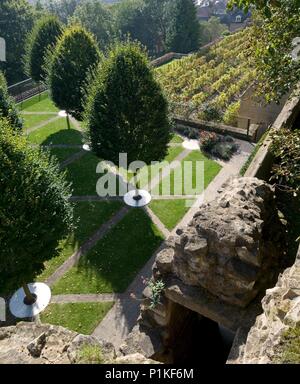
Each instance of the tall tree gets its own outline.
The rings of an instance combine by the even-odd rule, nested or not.
[[[115,17],[116,23],[115,25],[117,34],[122,38],[126,39],[129,34],[132,39],[136,39],[146,46],[149,38],[149,34],[147,28],[147,22],[145,18],[144,11],[144,5],[145,5],[143,0],[126,0],[116,5],[115,10]]]
[[[300,0],[283,0],[279,1],[275,0],[231,0],[230,6],[236,5],[242,7],[247,11],[252,5],[254,12],[255,25],[253,37],[253,55],[256,61],[258,82],[260,94],[265,96],[267,101],[275,100],[279,101],[282,96],[293,88],[300,81],[300,57],[292,57],[300,51],[294,45],[300,36]]]
[[[31,282],[44,269],[44,262],[54,257],[58,254],[59,241],[67,235],[72,226],[73,210],[69,200],[71,193],[70,187],[67,185],[64,174],[60,172],[58,161],[49,158],[49,155],[42,150],[29,147],[25,136],[14,134],[7,121],[0,119],[0,220],[1,224],[0,231],[0,292],[10,292],[25,283]]]
[[[8,92],[6,80],[2,72],[0,72],[0,119],[5,118],[6,118],[15,131],[21,131],[23,126],[22,120],[19,114],[14,101],[9,95]]]
[[[46,16],[37,21],[32,30],[27,37],[26,52],[24,60],[25,64],[25,72],[37,82],[44,81],[46,75],[44,65],[45,67],[45,60],[48,49],[53,48],[59,36],[62,32],[62,26],[60,22],[57,17],[53,16]]]
[[[101,49],[102,48],[106,47],[112,40],[114,32],[114,21],[112,13],[109,7],[102,3],[97,0],[88,0],[83,3],[79,4],[70,20],[74,23],[79,23],[84,27],[95,35],[98,41]]]
[[[49,0],[49,1],[45,3],[46,8],[53,14],[57,15],[60,19],[62,22],[66,24],[69,18],[73,15],[76,8],[81,2],[83,0]]]
[[[47,57],[47,71],[48,75],[47,82],[48,83],[52,99],[57,107],[63,110],[77,118],[80,119],[84,108],[84,87],[90,71],[95,67],[99,60],[100,56],[97,44],[92,34],[86,31],[82,26],[69,26],[60,37],[52,54]]]
[[[222,35],[223,32],[228,31],[228,27],[220,22],[220,18],[213,16],[208,21],[204,21],[200,23],[200,32],[201,44],[204,45],[208,43],[213,41]]]
[[[176,52],[187,53],[199,48],[199,25],[196,14],[196,8],[193,0],[169,0],[166,6],[165,11],[167,27],[166,28],[166,46],[167,50]]]
[[[34,8],[29,4],[27,0],[2,0],[0,3],[0,36],[4,38],[6,42],[7,55],[6,56],[6,62],[0,62],[0,67],[4,72],[7,78],[9,84],[15,83],[24,79],[25,77],[22,60],[25,50],[25,41],[26,35],[32,28],[34,16]]]
[[[148,164],[152,161],[162,160],[166,154],[170,137],[170,128],[167,103],[160,87],[155,80],[153,70],[149,65],[147,57],[137,43],[118,44],[109,54],[106,60],[102,62],[89,95],[86,110],[86,122],[93,150],[100,158],[112,161],[117,165],[119,154],[126,151],[129,163],[136,160],[144,161]]]

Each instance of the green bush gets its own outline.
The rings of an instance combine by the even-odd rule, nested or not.
[[[219,135],[213,132],[202,131],[200,134],[200,146],[202,151],[210,154],[215,157],[225,160],[229,160],[232,156],[239,148],[237,144],[234,141],[232,137],[227,135],[225,136]]]
[[[66,236],[72,227],[73,209],[69,202],[71,191],[65,180],[65,175],[59,171],[59,164],[42,150],[30,147],[23,136],[15,134],[6,120],[0,120],[0,224],[0,292],[6,292],[16,288],[25,282],[32,281],[43,269],[43,263],[58,254],[58,248],[59,240]]]
[[[9,96],[7,86],[6,80],[2,72],[0,72],[0,119],[2,118],[6,118],[14,129],[17,131],[21,131],[23,126],[23,124],[22,120],[19,115],[15,104],[13,99]]]
[[[57,17],[53,16],[46,16],[37,21],[37,22],[34,26],[33,30],[28,34],[27,38],[26,51],[24,59],[25,65],[25,70],[28,76],[37,82],[44,80],[46,75],[44,66],[46,54],[48,50],[53,48],[57,39],[62,31],[62,26],[60,22]]]
[[[271,180],[275,181],[278,187],[298,194],[300,190],[300,155],[299,157],[300,149],[300,130],[291,130],[284,128],[276,131],[273,131],[271,135],[272,139],[271,151],[275,158],[275,162],[272,171],[273,174]]]
[[[99,157],[117,164],[119,160],[119,153],[126,152],[128,156],[128,163],[137,160],[143,161],[148,164],[152,161],[160,161],[167,155],[168,143],[171,137],[167,102],[160,87],[155,81],[153,71],[150,67],[146,55],[137,43],[125,43],[116,45],[110,52],[100,67],[91,88],[86,110],[86,121],[93,150]]]
[[[97,64],[100,57],[98,47],[93,35],[80,26],[70,26],[64,32],[57,42],[54,52],[47,57],[47,63],[48,83],[52,100],[59,109],[65,110],[76,118],[81,118],[84,107],[85,92],[84,89],[89,73]]]
[[[87,345],[83,346],[79,352],[78,351],[76,362],[77,360],[77,364],[102,364],[106,361],[103,357],[102,351],[100,347],[101,346],[93,345]]]

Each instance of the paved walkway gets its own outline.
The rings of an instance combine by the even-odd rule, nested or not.
[[[54,117],[49,119],[48,119],[37,125],[31,128],[26,130],[26,134],[29,134],[49,124],[54,122],[59,119],[61,119],[61,117],[57,116]]]
[[[124,295],[121,294],[68,294],[64,295],[56,295],[52,296],[51,301],[51,303],[56,304],[74,303],[95,302],[113,302],[119,299]]]

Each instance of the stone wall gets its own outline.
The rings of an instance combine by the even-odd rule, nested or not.
[[[239,122],[238,127],[240,128],[247,129],[247,119],[250,119],[251,123],[266,127],[272,125],[282,110],[287,100],[288,96],[283,97],[279,105],[274,102],[267,104],[261,99],[255,98],[255,91],[252,87],[248,87],[250,88],[246,91],[241,99],[241,105],[239,113]]]
[[[263,313],[259,316],[247,336],[242,327],[238,333],[235,342],[228,360],[228,364],[258,364],[295,362],[297,355],[292,356],[292,360],[289,360],[289,346],[293,341],[297,342],[297,335],[289,339],[286,335],[291,334],[291,330],[299,329],[300,325],[300,247],[295,264],[290,268],[286,269],[283,274],[279,276],[278,282],[274,288],[267,290],[266,295],[262,301]],[[298,363],[300,363],[300,349],[298,345]],[[299,331],[298,340],[300,346]]]
[[[99,348],[101,352],[101,359],[103,363],[123,364],[128,363],[148,364],[149,363],[154,363],[135,351],[129,356],[117,358],[116,353],[112,344],[101,341],[91,336],[81,335],[62,327],[45,324],[41,324],[21,322],[14,326],[0,328],[0,364],[76,364],[82,362],[80,354],[82,348],[87,346]],[[94,361],[82,361],[86,363],[91,363]]]
[[[188,316],[188,312],[184,316],[182,307],[211,320],[234,332],[244,324],[252,325],[260,311],[260,296],[265,289],[275,284],[284,254],[284,228],[278,217],[272,188],[266,182],[253,178],[234,178],[220,189],[218,198],[209,204],[201,206],[187,228],[179,229],[174,237],[170,237],[166,242],[165,247],[157,256],[153,269],[153,280],[163,280],[165,287],[160,303],[154,307],[148,307],[151,300],[151,291],[147,288],[144,293],[145,299],[138,325],[121,348],[121,352],[126,355],[136,349],[144,355],[165,362],[172,362],[172,349],[171,340],[177,339],[174,335],[174,312],[176,312],[176,325],[181,317],[183,324]]]
[[[269,132],[263,143],[250,164],[245,174],[246,177],[257,177],[266,180],[268,180],[273,163],[273,159],[270,152],[271,140],[270,133]],[[299,94],[289,99],[288,99],[282,110],[278,116],[272,127],[270,132],[274,130],[278,130],[283,127],[292,127],[296,119],[299,118],[300,112],[300,96]]]

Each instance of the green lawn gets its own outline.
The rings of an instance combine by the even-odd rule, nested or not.
[[[138,272],[150,258],[163,240],[163,236],[155,226],[143,210],[133,209],[124,218],[117,226],[116,226],[101,240],[97,244],[89,253],[81,258],[78,266],[74,267],[63,276],[53,287],[53,294],[84,293],[99,293],[124,292]]]
[[[79,152],[80,150],[80,148],[76,149],[77,148],[47,148],[44,150],[46,150],[50,151],[51,155],[56,157],[60,163],[61,162],[62,162],[70,157],[74,154]]]
[[[37,280],[42,281],[46,279],[69,257],[90,237],[108,220],[122,207],[122,202],[112,201],[110,202],[77,202],[74,207],[74,222],[77,223],[77,229],[66,239],[61,242],[59,255],[45,263],[45,269],[43,273],[38,276]]]
[[[179,135],[175,134],[173,134],[173,136],[170,142],[170,143],[174,143],[179,144],[183,142],[183,140]]]
[[[96,171],[97,166],[100,161],[101,160],[91,153],[86,153],[85,155],[65,168],[67,173],[67,178],[73,185],[73,195],[96,195],[96,187],[97,181],[101,176],[101,174],[97,174]]]
[[[53,103],[50,99],[47,93],[43,93],[40,97],[41,100],[39,102],[39,96],[35,96],[32,98],[23,102],[18,105],[19,107],[22,111],[33,112],[56,112],[60,111],[58,109]]]
[[[22,117],[24,122],[24,126],[25,130],[33,128],[52,118],[53,118],[57,115],[52,114],[40,115],[24,115],[23,113]]]
[[[48,145],[66,144],[71,145],[78,145],[82,144],[82,134],[71,125],[71,129],[68,129],[67,122],[65,118],[59,118],[53,122],[48,124],[41,128],[34,131],[28,135],[29,142],[33,144]]]
[[[188,156],[181,161],[181,166],[182,174],[180,178],[180,174],[179,169],[172,171],[169,176],[166,176],[157,187],[153,189],[152,193],[155,195],[161,195],[163,190],[162,187],[164,182],[165,189],[170,191],[170,195],[178,194],[189,195],[196,195],[201,194],[208,185],[215,177],[219,172],[221,170],[221,166],[213,160],[209,159],[199,151],[192,151]],[[204,189],[201,182],[197,184],[196,176],[197,178],[196,165],[196,161],[200,161],[204,162]],[[184,180],[185,177],[191,181],[190,186],[195,189],[194,191],[188,190],[188,185],[185,185]],[[184,166],[184,164],[188,164],[189,161],[192,167],[190,174],[186,173]],[[174,189],[175,184],[177,188],[174,192]],[[177,180],[175,175],[179,175]]]
[[[158,217],[168,230],[172,230],[189,210],[191,206],[186,204],[193,201],[189,201],[182,199],[173,200],[169,200],[153,200],[150,204],[151,209]]]
[[[91,334],[99,323],[101,322],[107,313],[112,307],[114,303],[112,302],[105,302],[101,303],[77,303],[55,304],[50,304],[44,312],[40,316],[42,322],[61,326],[82,334]]]
[[[162,163],[158,163],[157,165],[150,166],[143,168],[139,173],[140,186],[147,188],[148,183],[158,174],[162,165]],[[180,146],[176,147],[169,147],[167,155],[163,161],[170,163],[183,151],[183,148]]]

